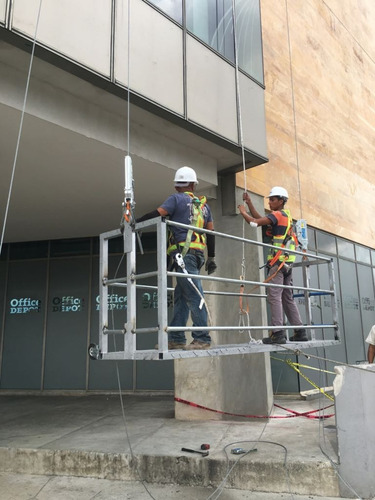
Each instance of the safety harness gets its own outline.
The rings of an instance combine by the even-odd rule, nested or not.
[[[186,255],[190,248],[198,250],[204,251],[206,244],[206,236],[202,233],[196,232],[192,229],[189,229],[184,242],[174,242],[174,235],[170,232],[169,239],[169,244],[167,252],[169,255],[175,251],[179,251],[183,257]],[[200,229],[204,227],[204,220],[203,209],[207,201],[205,196],[197,197],[191,192],[185,192],[184,194],[188,195],[191,199],[191,223],[190,225]]]
[[[273,245],[279,247],[279,250],[275,250],[268,256],[267,267],[270,268],[274,266],[278,261],[280,264],[278,271],[286,263],[293,263],[297,257],[294,254],[290,255],[287,250],[295,250],[299,243],[296,235],[294,231],[292,218],[289,210],[282,210],[281,213],[283,216],[287,218],[287,224],[285,232],[283,235],[277,235],[273,236]]]

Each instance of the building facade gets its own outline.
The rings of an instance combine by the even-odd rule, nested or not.
[[[98,235],[119,225],[124,184],[124,156],[129,153],[133,160],[137,214],[156,208],[171,192],[174,170],[186,164],[196,168],[200,190],[216,201],[219,187],[237,172],[237,185],[244,187],[243,158],[246,164],[246,182],[248,190],[265,197],[273,184],[283,184],[289,191],[293,217],[308,220],[310,250],[332,257],[336,263],[342,345],[327,353],[327,357],[354,363],[365,358],[364,337],[374,320],[374,258],[371,223],[358,215],[374,204],[370,158],[374,147],[369,137],[375,121],[371,108],[371,36],[365,37],[375,13],[371,3],[356,11],[354,27],[349,2],[280,2],[244,0],[229,1],[195,1],[93,0],[43,2],[39,0],[0,0],[1,85],[0,96],[0,137],[3,159],[1,167],[0,208],[5,215],[0,267],[1,390],[117,390],[114,364],[92,362],[87,355],[87,343],[96,341],[98,317]],[[162,390],[174,388],[172,362],[129,361],[121,363],[121,384],[125,390]],[[157,296],[140,292],[137,307],[145,326],[156,318]],[[126,296],[112,291],[113,321],[121,323],[126,309]],[[146,237],[146,252],[140,259],[141,268],[147,270],[156,259],[153,235]],[[288,392],[306,387],[293,373],[277,389]],[[325,301],[319,298],[314,307],[316,323],[324,319]],[[121,266],[121,248],[111,248],[111,267]],[[276,378],[280,367],[274,360],[273,374]],[[315,275],[313,281],[324,283],[324,276]]]

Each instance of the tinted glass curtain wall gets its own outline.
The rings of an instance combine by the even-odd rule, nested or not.
[[[99,262],[97,239],[83,238],[82,239],[10,244],[3,252],[0,261],[0,390],[119,390],[115,362],[89,360],[87,351],[89,343],[98,343],[99,331]],[[128,361],[119,362],[120,387],[125,390],[171,390],[173,386],[173,362],[141,361]],[[137,315],[139,328],[154,326],[157,322],[157,294],[146,290],[137,290]],[[121,329],[126,321],[127,303],[126,291],[109,286],[109,322],[114,328]],[[155,240],[144,235],[143,239],[145,254],[137,256],[137,269],[141,272],[148,272],[156,269]],[[116,244],[110,246],[109,270],[110,276],[126,276],[126,258],[118,252],[123,240],[112,240]],[[149,349],[157,343],[157,335],[152,333],[138,340],[142,348]],[[124,341],[123,335],[116,335],[109,338],[109,350],[122,350]],[[152,251],[146,251],[151,243]],[[154,285],[151,278],[147,284]]]
[[[264,84],[261,26],[260,0],[235,0],[235,17],[233,13],[233,0],[184,0],[150,0],[149,3],[155,6],[179,24],[183,25],[183,19],[186,18],[186,29],[196,37],[235,65],[235,48],[234,25],[236,25],[236,33],[238,64],[240,69],[246,73],[259,83]],[[185,8],[185,17],[182,15]],[[237,22],[234,23],[234,16]]]

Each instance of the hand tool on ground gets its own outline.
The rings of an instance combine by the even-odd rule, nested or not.
[[[196,450],[185,448],[181,448],[181,452],[182,451],[193,453],[197,453],[200,454],[205,457],[209,455],[209,452],[207,451],[202,451]]]

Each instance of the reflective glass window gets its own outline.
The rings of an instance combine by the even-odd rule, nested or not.
[[[233,63],[235,62],[234,24],[233,19],[232,0],[188,0],[186,4],[186,25],[188,30]],[[235,4],[236,14],[236,36],[239,68],[247,73],[259,82],[263,83],[263,62],[261,28],[260,9],[259,0],[236,0]]]
[[[343,257],[354,260],[355,258],[354,250],[354,246],[351,242],[337,238],[338,250],[338,254]]]
[[[186,2],[186,24],[188,30],[218,52],[234,63],[234,47],[233,24],[232,0],[190,0]]]
[[[51,240],[51,257],[73,256],[76,255],[86,255],[90,254],[91,238],[81,238],[79,239],[73,239]]]
[[[312,228],[307,227],[308,246],[308,249],[316,249],[315,236],[315,230],[311,229]]]
[[[7,244],[3,244],[2,247],[0,256],[0,260],[6,260],[8,255],[8,246]]]
[[[48,241],[38,241],[34,242],[20,242],[14,243],[10,245],[10,260],[21,260],[25,259],[46,258],[48,255]]]
[[[335,238],[332,236],[328,234],[317,231],[316,233],[318,250],[321,251],[329,253],[336,253],[336,245]]]
[[[372,265],[375,266],[375,251],[373,250],[371,250]]]
[[[151,3],[158,7],[158,8],[180,24],[182,24],[182,0],[147,0]]]
[[[370,254],[370,250],[368,248],[357,245],[355,246],[356,254],[356,260],[363,263],[370,264],[371,262]]]
[[[258,81],[263,83],[263,64],[262,47],[261,24],[259,0],[236,0],[235,4],[236,12],[236,36],[238,51],[238,63],[239,67]]]

